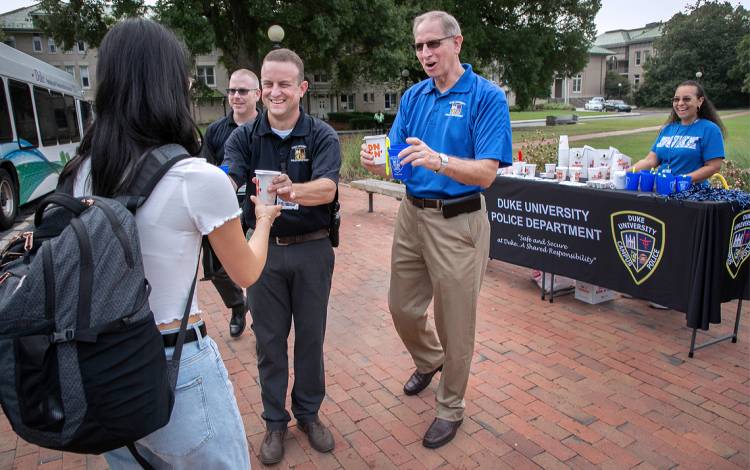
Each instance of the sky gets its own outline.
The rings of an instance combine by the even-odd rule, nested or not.
[[[644,26],[645,24],[657,21],[666,21],[679,11],[683,11],[688,4],[694,4],[696,0],[602,0],[602,7],[596,17],[597,34],[616,29],[632,29]],[[0,12],[4,12],[36,3],[32,0],[3,0]],[[742,4],[745,8],[750,9],[750,0],[729,0],[732,5]],[[147,0],[147,4],[155,2]]]

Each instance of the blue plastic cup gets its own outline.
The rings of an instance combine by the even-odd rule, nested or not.
[[[220,169],[222,169],[227,175],[229,172],[229,165],[220,165]]]
[[[677,192],[687,191],[692,185],[692,177],[688,175],[681,175],[676,178],[676,186]]]
[[[655,179],[655,174],[648,170],[642,170],[640,173],[640,192],[653,192]]]
[[[660,174],[656,176],[656,190],[658,194],[663,195],[669,195],[675,192],[675,177],[670,174]]]
[[[631,191],[637,191],[639,187],[640,173],[633,172],[631,171],[627,171],[625,177],[625,189]]]
[[[412,167],[411,163],[403,164],[400,161],[398,154],[409,146],[409,144],[391,144],[388,151],[389,160],[391,168],[392,176],[395,179],[403,181],[411,177],[412,171]]]

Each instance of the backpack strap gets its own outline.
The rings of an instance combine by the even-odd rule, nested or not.
[[[126,446],[129,451],[133,457],[141,467],[145,470],[155,470],[153,466],[140,454],[135,446],[135,443],[131,443]]]
[[[181,146],[177,144],[168,144],[149,150],[138,164],[135,176],[133,181],[124,193],[124,195],[119,197],[129,210],[133,213],[146,201],[160,180],[176,163],[187,158],[191,158],[191,155]]]

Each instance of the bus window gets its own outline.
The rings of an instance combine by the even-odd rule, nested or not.
[[[59,144],[71,143],[70,129],[67,122],[65,111],[65,102],[62,94],[58,92],[51,92],[54,114],[54,118],[56,126],[57,138]]]
[[[24,140],[34,147],[38,146],[38,142],[31,95],[28,85],[18,81],[13,80],[9,80],[8,83],[15,124],[19,140]]]
[[[5,89],[2,80],[0,80],[0,143],[7,143],[12,142],[13,138],[12,132],[12,128],[9,111],[6,99]]]
[[[65,112],[67,123],[68,128],[71,132],[70,131],[71,142],[80,142],[80,135],[77,116],[75,105],[75,101],[73,97],[64,94]]]
[[[89,102],[81,100],[80,105],[81,115],[84,133],[85,133],[89,126],[93,120],[93,114],[91,105]]]
[[[53,97],[48,90],[34,86],[34,95],[40,132],[43,146],[57,145],[58,139],[57,124],[55,118],[54,102]]]

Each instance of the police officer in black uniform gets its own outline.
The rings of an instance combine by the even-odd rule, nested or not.
[[[236,128],[244,124],[251,125],[258,115],[257,103],[260,98],[259,82],[257,77],[252,71],[245,69],[238,69],[230,77],[227,93],[232,112],[209,125],[204,137],[204,143],[201,156],[214,165],[221,165],[224,158],[224,150],[225,142]],[[246,309],[245,300],[242,289],[232,282],[204,236],[203,251],[203,265],[205,278],[211,280],[227,308],[231,309],[232,313],[229,325],[230,336],[238,337],[243,333],[246,323]]]
[[[294,379],[291,408],[300,430],[307,433],[311,446],[321,452],[330,452],[334,446],[333,436],[317,417],[325,392],[323,348],[328,302],[334,265],[334,256],[328,230],[331,219],[330,206],[335,197],[341,162],[340,145],[335,131],[325,123],[306,114],[300,107],[300,101],[307,89],[302,61],[296,53],[287,49],[274,49],[264,59],[261,71],[262,97],[266,110],[252,126],[242,126],[233,132],[226,144],[224,163],[230,165],[229,174],[237,186],[247,183],[247,194],[254,194],[257,180],[253,177],[256,169],[281,171],[282,175],[275,178],[268,191],[276,192],[282,204],[282,214],[272,226],[267,264],[259,280],[248,289],[248,299],[256,336],[263,414],[268,429],[260,450],[260,461],[268,466],[283,459],[285,435],[290,416],[285,407],[288,378],[287,338],[293,321],[295,330],[294,353]],[[255,222],[252,203],[248,200],[244,205],[244,221],[251,229]]]

